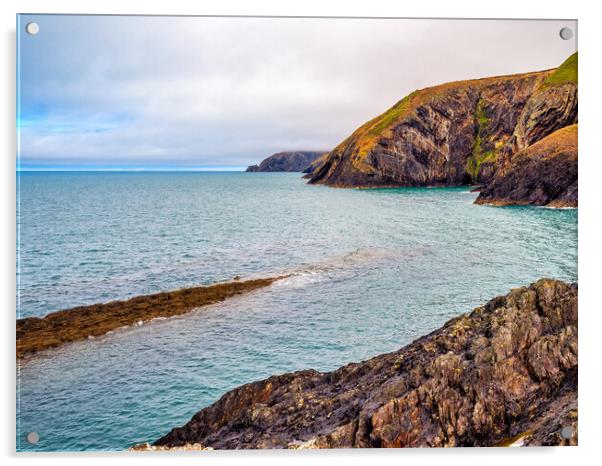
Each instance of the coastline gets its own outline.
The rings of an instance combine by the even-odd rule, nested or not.
[[[478,205],[494,207],[509,207],[513,206],[524,207],[535,207],[560,210],[565,209],[578,209],[578,205],[574,203],[558,201],[554,201],[544,205],[540,205],[525,201],[517,201],[502,199],[494,199],[490,200],[480,199],[475,199],[474,204]]]
[[[71,342],[104,335],[118,328],[158,318],[167,318],[187,313],[197,308],[216,303],[231,297],[266,287],[287,276],[277,276],[275,277],[252,279],[242,281],[238,280],[210,285],[187,288],[135,297],[125,300],[76,307],[51,313],[41,318],[33,316],[16,320],[16,359]]]
[[[174,428],[151,444],[133,445],[130,450],[210,449],[272,449],[357,448],[531,446],[578,445],[577,347],[578,309],[578,285],[544,278],[528,286],[511,290],[508,294],[496,297],[469,313],[459,315],[432,332],[393,352],[382,354],[361,362],[348,364],[328,373],[309,369],[277,375],[240,386],[224,394],[219,400],[199,411],[183,426]]]

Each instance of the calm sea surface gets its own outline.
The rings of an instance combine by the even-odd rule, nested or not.
[[[262,290],[182,316],[119,330],[97,339],[75,343],[20,361],[17,407],[17,449],[24,450],[124,449],[136,443],[155,440],[236,386],[278,373],[306,368],[328,370],[401,347],[454,317],[513,287],[526,285],[544,276],[577,281],[577,211],[526,207],[500,208],[472,205],[475,195],[465,188],[361,190],[308,186],[299,174],[229,173],[22,173],[20,177],[18,291],[18,317],[41,316],[60,309],[231,279],[293,273],[291,277]],[[33,447],[23,440],[28,431],[38,431],[41,441]]]

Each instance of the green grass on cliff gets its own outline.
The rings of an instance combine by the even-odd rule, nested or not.
[[[348,152],[354,169],[361,173],[370,173],[374,168],[366,161],[367,155],[371,152],[381,139],[390,138],[394,129],[402,122],[413,114],[416,109],[437,99],[442,99],[442,103],[449,96],[469,90],[478,90],[493,84],[530,78],[545,74],[548,75],[551,71],[534,72],[503,76],[498,76],[462,81],[454,81],[427,88],[416,90],[405,97],[388,110],[363,124],[329,153],[334,156],[342,157],[344,152]],[[479,146],[483,145],[489,149],[490,141],[483,141],[476,144],[472,162],[467,162],[467,172],[470,163],[470,172],[477,176],[481,163],[494,159],[497,151],[497,146],[491,150],[485,151]],[[484,127],[488,122],[487,117],[484,112],[480,115],[475,115],[478,125]]]
[[[466,167],[466,171],[470,176],[474,184],[477,180],[481,164],[490,161],[495,161],[496,157],[494,150],[484,151],[482,146],[483,144],[483,139],[482,134],[483,130],[488,124],[490,120],[487,116],[485,109],[481,100],[478,100],[475,112],[475,118],[477,126],[477,133],[473,145],[472,156],[467,160]]]
[[[405,116],[408,105],[412,98],[416,94],[416,90],[405,97],[389,110],[381,115],[374,121],[374,125],[369,129],[369,134],[376,136],[380,136],[383,131],[393,125],[397,121],[401,119]]]
[[[544,87],[557,86],[567,83],[571,83],[578,84],[578,52],[576,52],[562,63],[558,69],[543,82]]]
[[[370,168],[364,166],[363,161],[370,150],[383,135],[385,135],[398,122],[407,116],[410,110],[415,107],[414,100],[420,91],[414,91],[395,104],[394,106],[382,114],[370,120],[359,128],[348,138],[336,147],[332,152],[339,153],[343,151],[348,144],[352,144],[358,148],[356,157],[352,160],[354,165],[357,170],[362,171]]]
[[[481,152],[475,155],[468,159],[466,166],[466,171],[470,176],[473,183],[477,183],[478,176],[480,169],[481,165],[486,162],[494,162],[496,159],[496,155],[494,151],[490,150],[491,151]]]

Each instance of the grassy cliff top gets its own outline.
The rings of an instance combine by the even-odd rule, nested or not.
[[[568,83],[578,84],[578,52],[575,53],[565,60],[544,82],[544,86],[548,87],[553,86],[557,86]]]

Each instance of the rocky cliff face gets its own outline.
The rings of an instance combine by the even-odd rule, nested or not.
[[[282,152],[274,154],[264,160],[258,165],[252,165],[247,168],[246,172],[302,172],[307,169],[317,159],[325,153],[325,151],[296,151],[294,152]]]
[[[578,207],[578,160],[577,151],[578,129],[576,124],[558,130],[535,143],[517,152],[505,166],[497,171],[495,175],[481,190],[475,202],[479,204],[506,205],[522,205],[526,204],[556,207]]]
[[[562,127],[575,123],[577,119],[577,85],[570,72],[576,69],[576,54],[558,69],[524,74],[450,83],[413,92],[385,113],[366,123],[330,152],[323,164],[314,172],[309,182],[344,187],[447,186],[488,182],[499,167],[507,163],[513,153],[535,142]]]
[[[312,177],[315,172],[322,166],[328,157],[328,153],[323,153],[323,154],[312,162],[303,172],[305,174],[304,177],[308,179]]]
[[[578,58],[577,53],[570,57],[551,75],[544,82],[532,95],[521,113],[514,132],[511,146],[514,151],[521,150],[559,129],[577,122],[578,114],[577,64]]]
[[[246,448],[301,448],[491,446],[519,442],[526,445],[577,444],[577,286],[543,279],[529,287],[517,289],[447,323],[443,327],[397,351],[326,373],[309,370],[286,374],[242,386],[227,393],[213,405],[200,411],[184,426],[173,430],[155,442],[156,447],[175,447],[192,444],[221,449]],[[560,433],[562,427],[572,427],[573,434],[564,439]]]

